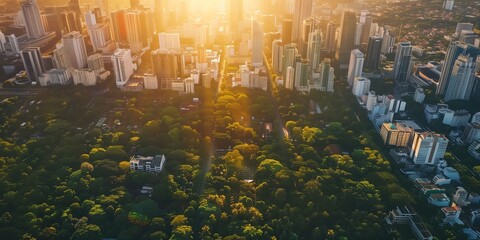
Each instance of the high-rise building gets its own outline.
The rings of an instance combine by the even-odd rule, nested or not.
[[[165,1],[163,0],[156,0],[154,1],[155,7],[154,5],[155,21],[155,28],[157,33],[163,32],[165,31],[166,23],[166,14]]]
[[[96,5],[100,8],[102,12],[102,16],[106,16],[109,17],[110,15],[108,0],[96,0]]]
[[[88,69],[94,71],[96,75],[98,75],[102,72],[105,71],[103,56],[102,54],[96,53],[91,55],[90,55],[87,60]]]
[[[475,77],[475,69],[476,65],[473,58],[467,55],[460,55],[455,62],[448,84],[445,95],[444,99],[445,101],[458,100],[469,100],[471,95],[474,83]]]
[[[285,83],[285,88],[288,89],[293,90],[294,88],[295,72],[295,68],[291,66],[289,66],[286,68],[285,79],[284,77]]]
[[[99,23],[95,20],[97,19],[93,12],[90,11],[85,14],[87,28],[94,51],[101,51],[105,53],[109,52],[113,52],[114,46],[113,42],[111,38],[111,34],[109,25],[104,23]]]
[[[336,46],[335,43],[336,30],[337,28],[334,23],[329,23],[327,24],[326,35],[325,46],[326,50],[331,51],[335,51]]]
[[[379,36],[371,36],[369,39],[366,59],[365,66],[368,69],[375,70],[379,68],[381,60],[380,58],[382,45],[383,43],[383,38]]]
[[[295,44],[288,44],[284,45],[284,48],[282,60],[282,72],[284,76],[284,80],[286,77],[286,71],[289,66],[291,67],[295,67],[295,63],[296,57],[298,53]]]
[[[60,18],[63,28],[64,31],[68,33],[69,32],[76,31],[80,32],[82,31],[82,27],[83,26],[79,25],[77,18],[78,19],[75,12],[71,11],[68,11],[60,13]]]
[[[458,23],[456,27],[456,30],[454,35],[457,37],[459,37],[462,31],[465,30],[473,30],[474,26],[472,23]]]
[[[285,19],[283,20],[282,29],[282,42],[285,44],[293,43],[292,42],[293,21],[290,19]]]
[[[5,47],[4,45],[6,44],[6,40],[5,35],[4,33],[0,31],[0,52],[4,52],[5,51]]]
[[[141,15],[141,11],[135,10],[128,10],[130,11],[126,11],[124,16],[125,18],[125,24],[127,36],[127,40],[132,53],[137,53],[141,51],[143,47],[142,38],[141,25],[142,27]]]
[[[320,78],[320,89],[318,90],[322,91],[333,92],[334,90],[334,69],[331,65],[331,61],[329,58],[325,58],[321,63],[318,68],[319,68]]]
[[[23,18],[23,22],[24,22],[28,37],[31,38],[35,39],[36,38],[40,38],[46,35],[46,32],[42,22],[40,11],[38,4],[36,0],[25,0],[25,1],[21,3],[21,10]]]
[[[46,70],[43,62],[42,59],[40,48],[36,47],[37,48],[31,47],[27,47],[21,51],[21,56],[25,70],[30,80],[31,81],[38,82],[41,75],[46,72]]]
[[[470,30],[462,30],[459,37],[459,41],[474,45],[476,38],[477,40],[480,36],[480,35],[475,33],[474,31]]]
[[[436,91],[436,95],[444,96],[448,88],[454,67],[457,60],[460,55],[467,55],[475,60],[479,54],[479,48],[477,48],[472,45],[460,42],[451,42],[449,46],[446,54],[439,81]]]
[[[243,0],[229,0],[228,9],[230,24],[230,30],[234,35],[234,39],[239,40],[241,36],[240,37],[240,33],[238,30],[240,22],[243,20],[243,11],[244,13],[243,6]]]
[[[350,61],[348,71],[347,81],[350,86],[353,85],[354,78],[357,77],[361,77],[363,71],[364,59],[364,55],[359,49],[355,49],[351,51]]]
[[[351,52],[354,48],[354,44],[356,28],[356,17],[354,12],[350,11],[344,11],[342,17],[339,36],[337,44],[336,53],[336,59],[341,70],[342,69],[348,69],[349,59]]]
[[[20,49],[17,38],[14,34],[10,34],[5,37],[6,41],[5,45],[4,43],[5,50],[7,53],[8,54],[16,54],[20,53]]]
[[[307,59],[303,59],[301,60],[296,62],[295,71],[295,89],[298,91],[304,92],[308,92],[309,90],[309,80],[308,82],[309,76],[309,72],[310,64],[308,60]]]
[[[180,43],[180,35],[177,33],[165,33],[163,32],[158,34],[159,45],[159,49],[163,50],[174,49],[179,49],[181,48]]]
[[[357,22],[356,24],[354,38],[354,47],[357,48],[361,48],[362,42],[362,41],[363,23]]]
[[[157,77],[161,89],[171,89],[171,85],[173,81],[177,80],[177,78],[183,78],[184,63],[183,59],[183,55],[179,52],[171,50],[166,50],[158,49],[152,52],[152,64],[154,72]]]
[[[380,132],[380,134],[384,142],[384,144],[393,146],[402,147],[408,147],[410,141],[414,134],[414,133],[413,129],[402,123],[383,123]]]
[[[386,28],[385,29],[383,35],[383,40],[381,53],[384,54],[392,53],[394,48],[394,45],[396,38],[394,33]]]
[[[358,76],[354,78],[354,80],[352,90],[353,95],[360,97],[367,94],[370,90],[370,87],[371,83],[370,79],[363,77],[358,77]]]
[[[402,42],[398,43],[394,62],[393,75],[395,82],[395,84],[400,83],[405,83],[410,75],[411,71],[411,63],[412,51],[412,47],[410,42]]]
[[[464,130],[462,135],[461,138],[464,143],[470,144],[474,142],[475,141],[480,139],[480,124],[476,122],[472,123],[468,123],[465,127],[465,130]]]
[[[71,65],[69,61],[69,57],[67,56],[65,51],[63,45],[61,46],[56,46],[58,47],[54,50],[53,51],[53,60],[54,68],[59,69],[66,69],[71,67]]]
[[[71,32],[63,36],[62,41],[64,48],[65,53],[68,58],[70,63],[72,67],[79,69],[84,68],[87,63],[87,55],[85,43],[83,35],[78,32]]]
[[[296,0],[294,6],[293,29],[293,34],[292,38],[293,42],[297,43],[297,46],[300,46],[301,35],[302,33],[302,25],[304,20],[311,16],[311,13],[313,4],[313,0]]]
[[[253,19],[252,20],[252,41],[251,60],[252,66],[256,67],[264,65],[263,64],[263,41],[264,43],[263,29],[259,22]]]
[[[272,44],[272,70],[277,74],[281,74],[282,72],[282,66],[283,48],[283,44],[281,40],[274,40]]]
[[[449,140],[443,135],[430,132],[424,132],[420,133],[416,132],[413,141],[411,148],[410,156],[415,164],[421,164],[436,165],[440,159],[444,157],[448,144]]]
[[[111,59],[115,76],[116,83],[117,87],[122,87],[128,80],[133,73],[133,66],[131,53],[130,49],[116,49],[114,53],[111,57]]]
[[[126,44],[128,41],[127,37],[127,33],[125,19],[125,11],[123,10],[118,10],[113,12],[112,11],[111,16],[112,28],[114,32],[114,36],[115,40],[118,44]]]
[[[322,39],[322,35],[321,31],[318,29],[309,34],[308,43],[307,53],[306,55],[310,62],[312,71],[316,68],[317,68],[321,61],[321,55]]]
[[[454,6],[454,0],[445,0],[443,4],[443,9],[447,10],[452,11]]]
[[[363,27],[362,31],[361,44],[367,44],[369,41],[369,37],[372,35],[370,35],[373,19],[370,12],[365,10],[360,12],[360,18],[359,22],[362,23]]]

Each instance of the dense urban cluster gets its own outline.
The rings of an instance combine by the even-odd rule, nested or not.
[[[0,7],[0,238],[29,240],[176,239],[480,239],[480,58],[480,1],[474,0],[340,0],[336,1],[318,0],[143,0],[118,1],[108,0],[4,0]]]

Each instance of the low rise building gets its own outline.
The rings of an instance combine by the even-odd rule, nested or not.
[[[158,155],[154,156],[150,156],[148,157],[140,156],[132,156],[129,162],[130,162],[130,169],[148,172],[160,173],[163,170],[164,166],[166,160],[165,155]]]

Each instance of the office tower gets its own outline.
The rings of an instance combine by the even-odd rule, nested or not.
[[[383,35],[383,40],[381,53],[384,54],[392,53],[394,48],[394,44],[396,39],[395,34],[391,31],[385,28]]]
[[[458,100],[469,100],[471,95],[474,83],[475,77],[475,69],[476,65],[474,59],[468,55],[460,55],[455,62],[449,81],[446,91],[444,99],[445,101]]]
[[[83,35],[78,32],[71,32],[63,36],[62,41],[64,48],[65,53],[68,58],[70,63],[72,67],[79,69],[84,68],[87,63],[87,55],[85,43]]]
[[[110,17],[110,14],[108,0],[96,0],[96,4],[100,9],[102,12],[102,16],[105,16]]]
[[[367,94],[370,90],[371,81],[367,78],[357,76],[354,79],[352,90],[353,95],[360,97]]]
[[[286,76],[286,71],[287,67],[292,66],[290,67],[295,67],[295,63],[296,57],[298,53],[296,47],[296,46],[293,42],[292,44],[288,44],[284,45],[284,48],[282,60],[282,72],[284,75],[284,79]]]
[[[159,33],[165,31],[166,21],[166,14],[165,1],[163,0],[155,0],[154,2],[155,24],[155,28],[157,33]]]
[[[443,9],[447,10],[452,11],[454,6],[454,0],[445,0],[443,4]]]
[[[381,136],[384,142],[384,144],[392,146],[401,147],[408,147],[410,140],[413,136],[414,134],[414,130],[402,123],[383,123],[380,132],[380,136]]]
[[[125,11],[123,10],[119,10],[111,13],[111,17],[112,27],[113,28],[115,41],[119,44],[126,44],[128,41],[127,37],[127,33],[125,19]]]
[[[435,133],[429,132],[421,132],[423,133],[416,132],[413,141],[411,148],[410,156],[415,164],[423,164],[436,165],[440,159],[443,159],[445,153],[448,145],[449,140],[443,135]]]
[[[285,84],[285,88],[292,90],[294,89],[295,73],[295,68],[289,65],[285,71],[286,72],[285,75],[286,77],[284,78]]]
[[[457,37],[459,37],[462,31],[465,30],[473,30],[474,26],[472,23],[458,23],[456,27],[456,30],[454,35]]]
[[[363,23],[356,23],[354,38],[354,47],[357,48],[361,48],[362,42],[360,41],[362,41]]]
[[[472,101],[477,104],[480,104],[480,75],[479,75],[475,77],[474,84],[472,91],[471,98],[470,97],[471,101]],[[479,63],[477,63],[477,66],[480,65]],[[476,62],[480,62],[480,60],[476,60],[478,61]]]
[[[293,42],[297,43],[297,46],[300,46],[300,43],[302,31],[302,25],[304,20],[311,16],[311,11],[313,4],[313,0],[296,0],[295,3],[294,7],[293,26],[292,32],[293,34],[292,38]]]
[[[133,9],[140,9],[141,6],[140,5],[139,0],[130,0],[130,8]]]
[[[325,58],[318,67],[320,71],[320,89],[318,90],[322,91],[333,92],[334,90],[334,69],[331,65],[331,61],[329,58]]]
[[[474,123],[470,123],[466,124],[465,129],[462,134],[461,139],[464,143],[470,144],[479,139],[480,139],[480,124],[476,122],[472,122]]]
[[[393,75],[396,84],[397,82],[405,83],[410,75],[411,69],[411,65],[410,65],[412,54],[412,47],[410,42],[402,42],[398,43],[394,62]]]
[[[320,64],[321,58],[322,37],[322,32],[318,29],[309,34],[308,43],[307,53],[307,57],[311,63],[311,67],[312,71]]]
[[[89,70],[93,70],[95,73],[95,75],[99,75],[102,71],[105,71],[103,56],[102,54],[96,53],[91,55],[90,55],[87,60],[87,65]]]
[[[272,70],[277,74],[281,74],[282,72],[282,66],[283,48],[284,48],[283,45],[282,41],[277,39],[278,40],[274,40],[272,44]]]
[[[290,19],[285,19],[283,20],[282,29],[282,41],[285,45],[286,44],[292,43],[293,25],[293,21]]]
[[[111,38],[110,28],[108,24],[103,23],[99,23],[95,20],[97,19],[94,13],[90,11],[85,14],[87,29],[94,51],[101,51],[105,53],[109,52],[113,52],[114,48],[114,45]]]
[[[127,36],[127,40],[132,53],[137,53],[141,51],[143,47],[142,41],[141,24],[142,24],[140,16],[141,12],[137,10],[128,10],[130,11],[126,11],[124,16],[125,18],[125,24]]]
[[[347,81],[350,86],[352,86],[355,77],[361,77],[361,76],[363,72],[364,59],[364,55],[359,49],[355,49],[351,51],[350,61],[348,71]]]
[[[460,206],[466,206],[469,204],[468,199],[467,200],[469,194],[468,193],[463,187],[457,187],[457,191],[455,193],[453,197],[453,201]]]
[[[179,33],[165,33],[163,32],[158,34],[159,45],[159,49],[163,50],[174,49],[179,49],[181,48],[180,43],[180,37]]]
[[[44,27],[42,23],[40,11],[38,4],[36,0],[27,0],[21,3],[21,10],[24,24],[29,38],[40,38],[46,35],[46,32]]]
[[[82,28],[81,21],[81,16],[82,16],[80,8],[79,0],[70,0],[69,5],[70,10],[74,12],[75,20],[75,24],[77,28],[75,31],[77,31],[81,32]]]
[[[0,52],[4,52],[5,50],[6,39],[4,33],[0,31]]]
[[[177,79],[183,77],[184,63],[182,53],[171,50],[166,50],[158,49],[152,52],[152,64],[154,72],[157,77],[161,89],[171,89],[171,83]]]
[[[308,60],[307,59],[303,59],[296,62],[295,71],[295,81],[294,79],[295,88],[297,91],[308,92],[309,88],[309,80],[308,82],[309,75],[309,71],[310,65]]]
[[[270,15],[266,14],[261,16],[263,28],[265,33],[274,32],[276,32],[277,31],[276,26],[276,19],[275,15]]]
[[[76,31],[81,32],[82,30],[82,26],[78,24],[76,13],[72,11],[68,11],[70,12],[63,12],[60,14],[60,18],[64,31],[68,33],[69,32]]]
[[[309,37],[310,33],[314,31],[315,27],[314,19],[312,18],[308,18],[303,21],[302,26],[302,27],[299,39],[297,41],[297,47],[299,51],[302,56],[302,58],[307,58],[308,44]]]
[[[456,61],[460,55],[468,55],[475,60],[479,53],[479,49],[469,44],[464,43],[460,42],[451,42],[448,47],[444,62],[440,76],[439,82],[436,90],[436,94],[441,96],[445,95],[449,85],[449,81],[452,75],[452,72]]]
[[[251,60],[252,66],[256,67],[264,65],[263,64],[263,41],[264,43],[263,29],[259,22],[256,20],[252,19],[252,41]]]
[[[480,35],[476,34],[474,31],[470,30],[462,30],[459,37],[459,41],[474,45],[476,38],[477,40],[480,36]]]
[[[325,48],[329,51],[335,51],[336,46],[335,44],[336,28],[337,28],[335,24],[330,22],[327,24],[326,37],[325,44]]]
[[[351,11],[344,11],[342,17],[339,36],[337,44],[336,53],[336,59],[341,70],[342,69],[347,69],[348,67],[350,54],[354,47],[354,40],[356,28],[356,20],[355,13]]]
[[[53,60],[54,68],[59,69],[66,69],[71,67],[70,60],[69,62],[69,57],[67,56],[65,51],[63,45],[61,46],[56,46],[58,47],[54,50],[53,51]]]
[[[46,70],[44,64],[42,60],[42,56],[40,50],[40,48],[28,47],[21,51],[21,56],[24,67],[31,82],[37,82],[39,81],[39,77],[46,72]]]
[[[20,49],[17,38],[14,34],[10,34],[5,37],[6,41],[5,45],[4,43],[5,51],[8,53],[12,54],[16,54],[20,53]]]
[[[360,18],[359,22],[362,23],[363,27],[362,31],[361,44],[367,44],[369,41],[369,37],[372,35],[370,35],[373,19],[370,12],[365,10],[360,12]]]
[[[239,24],[243,19],[243,0],[229,0],[229,9],[228,9],[230,24],[230,32],[233,33],[234,37],[235,40],[239,40],[241,36],[241,35],[239,31]]]
[[[374,70],[378,69],[380,65],[381,59],[380,60],[381,51],[383,40],[383,38],[378,36],[371,36],[369,39],[368,47],[365,66],[367,69]]]
[[[115,76],[116,86],[118,87],[122,87],[128,80],[133,73],[133,66],[131,53],[130,49],[116,49],[114,53],[111,57],[112,64]]]

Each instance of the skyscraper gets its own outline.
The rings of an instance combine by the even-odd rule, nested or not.
[[[159,49],[165,50],[172,49],[180,49],[180,34],[178,33],[165,33],[163,32],[158,34],[159,45]]]
[[[336,59],[341,70],[342,69],[347,69],[348,67],[350,54],[354,47],[354,40],[356,29],[356,17],[354,12],[350,11],[344,11],[342,17],[341,25],[340,28],[340,32],[337,44],[336,53]]]
[[[87,28],[94,51],[111,52],[112,52],[114,48],[113,43],[111,37],[110,28],[108,24],[103,23],[99,23],[96,21],[96,17],[94,13],[90,11],[85,14]]]
[[[469,100],[471,95],[474,84],[475,76],[475,69],[476,65],[474,59],[468,55],[460,55],[455,62],[449,81],[444,99],[445,101],[458,100]]]
[[[292,41],[293,21],[290,19],[285,19],[283,20],[282,29],[282,42],[285,44],[292,43]]]
[[[416,132],[414,138],[411,148],[410,156],[415,164],[426,164],[433,165],[437,164],[439,160],[443,158],[447,148],[449,140],[443,135],[429,132],[424,132],[420,133]]]
[[[309,76],[309,71],[310,65],[308,60],[307,59],[303,59],[296,62],[295,71],[295,89],[298,91],[304,92],[308,92],[309,90],[309,80],[308,82]]]
[[[383,43],[383,38],[379,36],[371,36],[369,39],[367,54],[366,64],[366,68],[371,70],[375,70],[379,68],[381,60],[380,58],[382,45]]]
[[[394,63],[393,74],[394,80],[395,78],[395,83],[401,82],[404,83],[406,82],[410,74],[411,70],[411,65],[410,65],[412,54],[412,47],[410,42],[400,42],[399,44],[398,42]]]
[[[297,46],[299,46],[301,37],[302,29],[302,25],[304,20],[311,16],[311,11],[313,4],[313,0],[296,0],[294,6],[293,29],[293,34],[292,38],[293,42],[297,43]]]
[[[479,49],[472,45],[460,42],[451,42],[446,53],[444,62],[436,92],[437,95],[444,96],[448,87],[450,78],[451,77],[453,68],[457,59],[461,55],[468,55],[474,59],[474,62],[479,53]]]
[[[371,83],[370,79],[362,77],[358,77],[358,76],[354,78],[354,84],[353,82],[352,92],[354,96],[360,97],[366,94],[370,91],[370,87]]]
[[[322,37],[321,31],[317,29],[309,34],[308,43],[307,53],[307,57],[309,60],[311,64],[311,68],[312,70],[316,68],[320,64],[321,58]]]
[[[63,36],[62,41],[64,48],[65,53],[68,58],[70,63],[72,67],[79,69],[84,68],[87,63],[87,55],[85,43],[83,35],[78,32],[72,32]]]
[[[373,19],[370,12],[368,11],[362,11],[360,14],[360,21],[358,22],[362,23],[363,28],[362,31],[361,44],[367,44],[369,40],[372,25]]]
[[[141,12],[137,10],[130,10],[126,12],[125,13],[125,25],[127,36],[128,43],[132,53],[137,53],[141,51],[143,47],[142,41],[141,24],[141,20],[140,16]]]
[[[354,82],[355,77],[361,77],[361,76],[363,72],[364,59],[364,55],[359,49],[355,49],[351,51],[350,61],[348,70],[348,74],[347,81],[350,86],[352,86]]]
[[[234,38],[235,40],[239,40],[240,36],[240,34],[238,30],[239,24],[243,19],[243,0],[229,0],[229,5],[228,3],[229,9],[228,9],[230,24],[230,31],[234,34]]]
[[[117,49],[111,57],[111,59],[114,71],[116,83],[117,87],[121,87],[127,82],[129,78],[133,73],[133,66],[131,54],[130,49]]]
[[[285,71],[286,72],[285,75],[284,79],[285,83],[285,88],[288,89],[293,90],[294,88],[295,70],[295,68],[291,66],[288,66]]]
[[[325,47],[328,51],[335,51],[335,47],[336,47],[335,43],[336,29],[336,25],[333,23],[328,23],[327,26],[326,34]]]
[[[282,72],[282,66],[283,48],[283,44],[281,40],[274,40],[272,44],[272,68],[275,74],[281,74]]]
[[[321,84],[320,91],[334,92],[334,69],[331,65],[331,61],[329,58],[325,58],[321,63],[319,67],[320,71],[320,79]]]
[[[381,53],[384,54],[392,53],[393,52],[394,44],[396,39],[395,34],[391,31],[389,29],[385,28],[383,35],[383,40]]]
[[[171,50],[166,50],[158,49],[152,52],[152,64],[154,72],[157,77],[161,89],[171,89],[171,83],[177,79],[183,77],[183,72],[184,66],[182,53]]]
[[[60,13],[60,20],[63,26],[63,30],[68,33],[69,32],[76,31],[80,32],[82,31],[82,27],[83,26],[79,25],[77,18],[76,13],[72,11],[68,11]]]
[[[157,33],[159,33],[165,31],[166,19],[166,14],[165,1],[163,0],[155,0],[154,12],[155,14],[155,28]]]
[[[25,0],[21,5],[21,10],[24,22],[28,37],[31,38],[41,38],[41,37],[45,36],[46,32],[42,22],[40,11],[38,4],[36,0]]]
[[[125,11],[123,10],[119,10],[111,13],[112,29],[113,27],[115,42],[116,42],[121,45],[121,44],[125,44],[128,42],[125,21]]]
[[[31,82],[32,81],[38,82],[41,75],[46,72],[46,71],[42,58],[40,50],[40,48],[27,47],[21,51],[21,56],[25,70]]]
[[[295,60],[298,53],[294,43],[290,44],[284,45],[284,48],[282,62],[282,72],[284,76],[284,80],[286,77],[287,72],[286,71],[289,66],[291,67],[295,67]]]
[[[263,64],[263,50],[264,34],[263,29],[259,22],[256,20],[252,19],[252,51],[251,49],[252,54],[251,58],[251,62],[254,67],[262,66]]]

